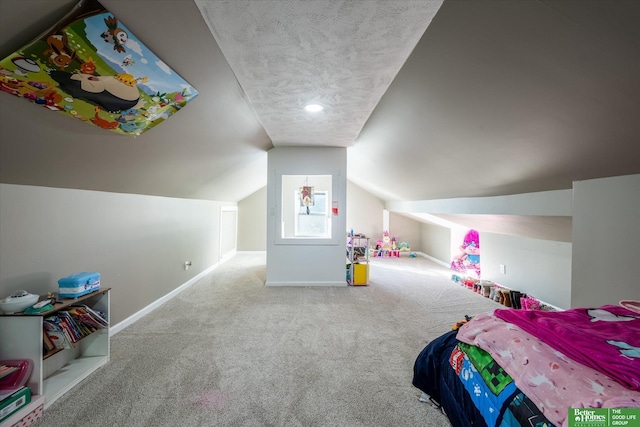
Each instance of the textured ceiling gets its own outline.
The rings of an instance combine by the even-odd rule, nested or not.
[[[274,145],[349,146],[353,144],[366,121],[422,35],[441,5],[442,0],[416,1],[376,0],[359,1],[343,0],[316,0],[312,1],[284,0],[239,1],[235,0],[195,0],[204,18]],[[302,108],[309,103],[316,103],[325,107],[324,111],[311,115]]]

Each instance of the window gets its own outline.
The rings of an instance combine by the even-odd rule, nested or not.
[[[327,195],[327,191],[314,191],[314,204],[311,206],[304,206],[300,203],[294,203],[297,207],[297,214],[295,217],[295,237],[331,237],[330,216],[328,210]],[[294,197],[296,202],[301,199],[301,191],[296,189]]]
[[[305,239],[321,240],[332,240],[332,216],[329,208],[331,203],[332,175],[282,175],[281,198],[282,205],[280,239],[299,242]],[[311,190],[309,199],[306,198],[307,194],[302,194],[304,186],[305,191]]]

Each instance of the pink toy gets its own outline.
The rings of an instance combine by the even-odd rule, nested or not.
[[[460,247],[460,253],[455,256],[451,264],[451,268],[454,270],[466,273],[471,272],[479,278],[481,273],[480,266],[480,243],[479,234],[476,230],[472,229],[466,233],[463,243]]]

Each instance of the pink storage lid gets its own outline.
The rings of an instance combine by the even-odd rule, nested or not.
[[[18,359],[14,360],[0,360],[0,365],[3,365],[18,368],[19,369],[1,378],[0,379],[0,394],[12,393],[28,383],[33,367],[33,361],[30,359]]]

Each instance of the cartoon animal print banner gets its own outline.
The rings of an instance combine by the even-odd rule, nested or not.
[[[81,0],[74,9],[49,30],[32,42],[0,61],[0,89],[76,119],[121,134],[138,135],[154,127],[182,108],[198,95],[197,91],[140,42],[114,15],[110,13],[96,0]]]

